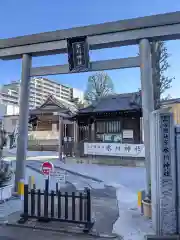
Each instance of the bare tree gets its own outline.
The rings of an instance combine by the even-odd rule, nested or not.
[[[154,108],[157,109],[160,107],[160,99],[162,98],[162,94],[168,89],[171,87],[171,84],[174,78],[175,77],[170,77],[166,76],[166,72],[170,66],[168,62],[169,55],[166,47],[165,42],[159,41],[161,42],[154,42],[151,44],[152,52],[152,64],[153,74],[154,94]]]
[[[92,101],[96,101],[100,98],[105,96],[110,95],[114,93],[114,88],[112,80],[107,73],[103,72],[99,72],[89,77],[88,80],[87,88],[85,94],[85,99],[86,99],[88,103],[92,103]]]

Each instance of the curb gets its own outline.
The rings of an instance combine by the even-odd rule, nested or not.
[[[87,179],[89,179],[95,181],[99,183],[101,183],[105,182],[97,178],[89,176],[85,174],[78,173],[74,171],[61,167],[53,163],[55,168],[62,169],[60,170],[66,171],[74,175],[86,178]],[[26,166],[31,169],[41,174],[42,174],[40,170],[36,169],[27,163],[26,162]]]
[[[50,228],[46,226],[47,227],[42,227],[38,226],[38,227],[35,226],[21,225],[17,223],[5,223],[7,224],[3,224],[10,227],[23,228],[36,230],[40,230],[50,232],[54,232],[59,233],[57,232],[64,234],[70,234],[74,235],[73,234],[77,236],[80,235],[78,236],[83,236],[92,237],[90,236],[97,238],[111,239],[113,239],[117,238],[117,236],[112,234],[113,235],[108,235],[99,233],[95,233],[91,232],[86,234],[82,232],[76,231],[77,230],[72,231],[59,228],[57,229]]]
[[[72,170],[67,169],[60,166],[54,165],[56,169],[57,168],[58,168],[64,171],[66,171],[74,175],[82,177],[88,179],[95,181],[99,183],[103,183],[104,181],[95,177],[88,176],[88,175],[76,172]],[[34,168],[27,163],[26,166],[31,169],[41,174],[42,174],[41,171]],[[138,167],[140,168],[145,166],[141,166],[138,164],[133,165],[135,166],[125,166],[128,167]],[[53,159],[49,159],[51,160],[55,160],[54,157]],[[37,162],[42,162],[38,160],[35,162],[39,161]],[[105,184],[103,185],[107,186],[109,185]],[[28,159],[28,160],[32,161],[29,159]]]
[[[86,178],[87,179],[89,179],[100,183],[105,182],[97,178],[88,176],[88,175],[83,174],[75,172],[76,171],[69,170],[65,168],[61,167],[55,165],[55,168],[59,168],[60,169],[68,172],[75,175]]]
[[[50,227],[46,227],[48,226],[44,227],[39,226],[37,227],[33,225],[31,226],[15,223],[7,223],[6,225],[8,226],[20,228],[27,228],[35,230],[40,230],[49,231],[63,233],[68,233],[81,235],[84,233],[72,231],[68,231],[64,229],[58,228],[59,229],[54,228],[54,229]]]

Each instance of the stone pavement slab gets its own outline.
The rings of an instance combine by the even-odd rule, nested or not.
[[[22,210],[22,201],[18,198],[14,198],[12,197],[11,199],[2,203],[0,203],[0,211],[1,219],[2,217],[4,221],[6,221],[8,217],[8,215],[10,215],[15,212],[18,211]],[[1,221],[0,223],[1,225]]]
[[[112,234],[114,222],[118,219],[119,215],[118,209],[117,202],[115,199],[105,198],[92,198],[92,214],[95,220],[95,225],[94,223],[93,231],[100,235],[105,234],[111,236]]]

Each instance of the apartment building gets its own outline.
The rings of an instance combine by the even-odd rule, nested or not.
[[[0,91],[0,103],[6,105],[18,105],[19,101],[19,84],[16,82],[11,82],[13,83],[1,86]]]
[[[85,101],[84,96],[84,92],[82,90],[74,88],[72,88],[72,97],[73,99],[77,99],[78,98],[81,103],[84,103]]]
[[[62,99],[65,100],[70,101],[74,98],[78,98],[82,102],[84,98],[84,96],[83,91],[66,86],[53,81],[46,78],[39,77],[37,78],[32,78],[30,84],[30,93],[29,104],[30,108],[35,108],[40,106],[46,100],[49,95],[52,95],[58,99]],[[9,84],[4,85],[1,90],[1,102],[5,104],[15,104],[15,105],[19,104],[20,88],[20,83],[21,82],[17,81]]]
[[[30,88],[30,107],[37,107],[41,105],[47,98],[49,95],[53,95],[54,97],[59,98],[70,101],[72,98],[72,88],[65,86],[54,81],[50,80],[46,78],[33,78],[31,79]]]

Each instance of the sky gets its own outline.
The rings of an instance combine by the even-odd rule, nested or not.
[[[180,0],[127,0],[93,0],[89,1],[83,0],[31,0],[27,1],[23,0],[0,0],[0,39],[50,31],[101,23],[126,19],[156,14],[176,11],[180,11]],[[106,71],[112,79],[115,87],[115,91],[119,93],[132,92],[140,88],[140,72],[139,68],[132,68],[134,69],[129,69]],[[171,76],[175,77],[172,83],[172,88],[165,93],[169,94],[173,97],[180,97],[179,91],[180,87],[180,73],[179,66],[180,40],[175,41],[170,41],[166,43],[170,56],[168,60],[171,67],[168,69],[167,76]],[[94,51],[90,51],[90,61],[136,56],[138,52],[138,46],[126,46],[128,47],[123,47],[99,50]],[[0,60],[0,84],[8,83],[12,81],[20,79],[21,75],[21,60],[5,61]],[[50,76],[46,76],[51,79],[70,86],[84,90],[86,89],[88,77],[93,74],[91,71],[87,73]],[[33,58],[32,63],[33,66],[44,66],[62,64],[67,63],[67,55],[63,54],[59,55]]]

